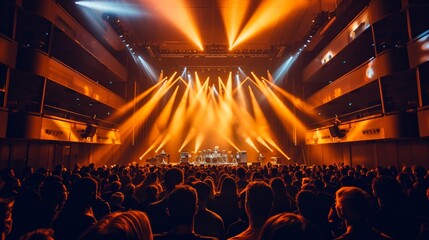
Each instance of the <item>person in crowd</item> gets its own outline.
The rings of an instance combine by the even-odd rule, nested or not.
[[[236,182],[237,188],[238,193],[241,193],[246,187],[249,182],[247,181],[246,176],[246,171],[243,167],[239,167],[236,172],[237,178]]]
[[[101,197],[104,201],[109,202],[110,202],[110,198],[114,193],[119,192],[122,186],[121,187],[121,182],[117,180],[114,181],[109,184],[109,186],[110,190],[105,192],[105,193],[101,195]],[[111,175],[114,176],[116,175]]]
[[[93,178],[85,177],[76,181],[73,185],[70,195],[63,208],[53,223],[53,228],[55,232],[54,236],[56,240],[76,240],[87,228],[96,223],[96,219],[93,214],[92,209],[97,197],[97,183]]]
[[[169,194],[167,202],[167,211],[171,221],[171,230],[166,232],[154,235],[154,240],[171,240],[175,239],[179,240],[214,240],[218,238],[198,235],[194,231],[194,219],[197,212],[197,202],[198,200],[196,190],[190,186],[182,185],[183,186],[178,186]]]
[[[277,177],[270,179],[270,185],[273,190],[274,196],[274,198],[272,210],[272,215],[275,215],[279,213],[286,212],[292,212],[293,210],[293,201],[291,197],[287,194],[286,189],[284,183],[282,179],[278,177]]]
[[[240,195],[239,196],[239,207],[240,211],[239,215],[239,219],[230,225],[226,231],[226,237],[227,239],[237,235],[246,230],[249,226],[249,221],[245,208],[245,195],[246,197],[245,191],[242,191]]]
[[[296,187],[292,185],[292,176],[288,173],[290,172],[285,172],[283,175],[283,179],[285,186],[286,192],[291,196],[293,200],[295,199],[297,194],[299,191],[300,190]],[[293,202],[293,206],[295,206],[295,202]]]
[[[296,201],[299,215],[303,216],[309,223],[313,225],[316,230],[323,236],[328,239],[332,239],[332,235],[330,229],[327,219],[328,215],[324,212],[322,206],[321,208],[320,200],[317,195],[314,191],[306,190],[302,190],[298,193]]]
[[[236,183],[232,177],[226,176],[222,181],[220,185],[220,191],[218,195],[216,195],[215,201],[214,212],[220,215],[224,222],[224,228],[226,229],[234,222],[238,220],[239,216],[238,196]]]
[[[111,213],[111,210],[109,202],[105,201],[100,195],[100,194],[99,190],[98,192],[95,203],[93,204],[92,209],[94,216],[97,220],[98,220]]]
[[[169,169],[165,172],[164,176],[164,180],[165,186],[167,192],[167,196],[160,200],[156,202],[150,204],[145,208],[145,212],[146,212],[149,218],[152,228],[153,234],[158,233],[165,232],[171,230],[172,226],[169,218],[166,213],[167,204],[168,200],[168,195],[174,190],[175,186],[183,184],[184,180],[184,174],[182,169],[176,167]]]
[[[0,190],[0,197],[3,198],[15,198],[18,194],[19,190],[21,187],[21,180],[17,177],[16,177],[13,169],[3,169],[1,173],[1,179],[0,183],[4,184],[2,188]]]
[[[412,191],[410,193],[410,204],[412,208],[411,210],[413,214],[422,218],[429,218],[429,202],[426,197],[426,190],[429,186],[429,178],[426,178],[427,172],[425,168],[421,166],[414,166],[412,169],[415,180]]]
[[[106,216],[98,222],[89,228],[80,236],[79,240],[148,240],[152,240],[153,236],[149,220],[146,214],[143,212],[135,210],[132,210],[124,212],[115,212]]]
[[[42,229],[37,229],[33,231],[27,233],[19,238],[19,240],[55,240],[53,236],[54,232],[52,229],[48,228],[40,228]]]
[[[202,235],[215,237],[221,240],[225,240],[225,231],[223,221],[221,217],[217,214],[211,210],[207,209],[206,204],[210,194],[210,188],[208,184],[203,182],[197,182],[192,185],[197,190],[198,200],[198,212],[195,218],[195,232]]]
[[[239,234],[229,239],[232,240],[247,240],[258,239],[261,228],[270,215],[274,197],[271,187],[263,181],[258,180],[250,183],[247,185],[245,193],[246,193],[245,202],[245,209],[249,219],[249,226],[246,230]]]
[[[215,198],[217,194],[216,189],[213,178],[211,176],[207,176],[204,180],[203,182],[204,182],[209,185],[210,189],[210,192],[209,197],[206,204],[208,209],[213,210],[211,211],[215,210]]]
[[[113,193],[110,198],[110,202],[109,204],[111,208],[111,212],[115,212],[119,211],[122,212],[126,210],[122,204],[123,204],[124,199],[124,195],[123,193],[118,191],[118,192]]]
[[[62,209],[65,203],[68,198],[68,192],[65,186],[62,182],[62,178],[57,175],[54,175],[47,178],[42,185],[40,190],[40,194],[42,199],[42,204],[40,213],[38,221],[41,228],[50,228],[54,219],[59,213]]]
[[[27,180],[23,182],[22,189],[20,189],[19,194],[16,196],[14,206],[12,213],[12,218],[14,223],[11,232],[9,236],[10,239],[17,239],[21,236],[26,233],[34,230],[40,227],[39,217],[42,204],[42,199],[39,192],[41,186],[46,177],[46,176],[40,173],[36,172],[29,176]]]
[[[370,225],[369,218],[372,213],[372,200],[368,193],[357,187],[341,187],[336,193],[336,203],[335,207],[338,216],[343,219],[346,225],[346,232],[337,238],[336,240],[372,239],[373,240],[392,240],[392,238],[385,234],[377,230]]]
[[[124,195],[124,199],[123,206],[124,206],[126,210],[137,209],[138,201],[134,198],[134,194],[135,186],[134,184],[130,182],[126,185],[125,186],[123,191]],[[131,179],[129,180],[131,181]]]
[[[262,227],[260,235],[258,240],[282,240],[286,239],[303,240],[323,240],[324,238],[318,234],[318,233],[308,221],[302,216],[291,213],[284,212],[273,216],[268,219]]]
[[[11,231],[13,222],[12,217],[12,211],[14,202],[13,198],[0,198],[0,240],[5,240]]]
[[[157,201],[158,193],[159,195],[158,189],[157,187],[153,185],[150,185],[144,188],[144,192],[142,191],[137,192],[136,195],[139,194],[143,194],[145,195],[144,199],[146,199],[142,202],[139,202],[136,207],[137,210],[145,211],[145,208],[150,204]],[[141,199],[140,196],[139,198]]]
[[[419,224],[417,220],[407,212],[404,206],[404,200],[405,196],[402,191],[400,184],[395,178],[387,175],[379,176],[374,179],[372,184],[373,194],[379,207],[372,216],[372,225],[380,231],[387,234],[396,240],[415,239],[419,230]]]

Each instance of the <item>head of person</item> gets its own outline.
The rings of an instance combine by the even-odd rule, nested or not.
[[[54,231],[51,229],[38,229],[33,231],[32,231],[20,237],[20,240],[54,240],[53,233],[54,235]]]
[[[302,216],[291,213],[281,213],[271,217],[266,221],[261,230],[260,236],[259,240],[273,240],[294,239],[298,240],[315,239],[321,239],[317,232],[307,220]]]
[[[197,197],[197,193],[195,189],[187,185],[180,185],[173,190],[168,197],[167,206],[167,212],[170,217],[173,226],[184,225],[188,225],[193,224],[194,216],[196,215],[198,198]]]
[[[237,187],[236,183],[233,178],[232,178],[228,176],[224,178],[221,183],[220,192],[221,195],[237,195]]]
[[[182,170],[179,168],[174,167],[174,168],[169,169],[165,172],[164,179],[166,190],[169,192],[173,191],[176,185],[182,184],[184,181],[184,175],[183,170]]]
[[[263,224],[264,221],[268,218],[271,211],[273,201],[274,197],[273,192],[270,186],[266,183],[262,181],[254,181],[250,183],[246,186],[245,208],[246,212],[250,219],[254,224],[258,225],[259,223]]]
[[[73,184],[71,192],[68,200],[72,203],[77,205],[78,206],[83,207],[87,207],[91,206],[95,203],[97,196],[98,183],[93,179],[88,177],[84,177],[79,179]]]
[[[116,192],[113,194],[112,195],[110,199],[110,204],[113,205],[117,206],[121,206],[124,200],[124,194],[120,192]]]
[[[278,177],[277,177],[270,179],[270,185],[273,191],[274,195],[280,195],[285,193],[286,192],[284,183],[282,179]]]
[[[238,178],[241,179],[245,179],[246,175],[246,171],[243,167],[239,167],[237,170],[237,174],[236,172]]]
[[[118,239],[125,240],[152,240],[153,237],[149,220],[146,214],[143,212],[135,210],[132,210],[124,212],[116,212],[108,215],[92,226],[85,231],[80,238],[80,240],[114,240]]]
[[[203,182],[196,182],[194,185],[195,190],[196,188],[198,199],[198,203],[203,202],[207,202],[209,198],[210,194],[210,187],[207,183]]]
[[[320,207],[318,203],[318,199],[316,194],[312,191],[308,190],[303,190],[299,191],[296,197],[296,201],[299,213],[303,216],[310,220],[310,221],[316,217],[319,212]]]
[[[44,203],[50,206],[62,206],[67,199],[68,197],[68,192],[64,184],[60,181],[45,181],[42,186],[40,190],[40,194],[42,198]]]
[[[390,176],[386,175],[376,177],[373,181],[372,185],[373,193],[374,197],[377,198],[380,205],[390,205],[394,204],[402,199],[402,191],[400,183],[394,178]]]
[[[356,187],[341,187],[336,193],[335,206],[338,216],[342,219],[347,221],[348,225],[358,224],[365,223],[368,219],[372,211],[372,200],[368,193],[361,189]]]
[[[4,236],[7,236],[10,232],[12,228],[12,222],[13,224],[12,215],[12,210],[14,202],[15,201],[11,198],[0,198],[0,234]]]

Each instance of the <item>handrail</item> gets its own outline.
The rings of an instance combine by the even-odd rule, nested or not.
[[[103,123],[109,126],[111,126],[115,127],[119,124],[112,122],[90,116],[75,112],[65,109],[57,107],[51,105],[45,104],[44,106],[51,109],[71,114],[75,116],[81,117],[88,120],[94,121],[98,123]],[[96,124],[101,126],[103,126],[100,124]]]
[[[380,105],[382,104],[378,104],[369,107],[357,110],[352,112],[337,116],[339,119],[352,115],[374,109],[382,106]],[[311,124],[311,126],[320,126],[318,125],[324,126],[331,125],[332,121],[337,117],[334,117],[326,119],[322,121],[321,121]],[[330,124],[325,124],[328,123]]]

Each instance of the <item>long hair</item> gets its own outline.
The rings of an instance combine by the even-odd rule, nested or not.
[[[80,238],[82,240],[113,240],[117,239],[126,240],[152,240],[153,238],[151,227],[149,220],[146,214],[143,212],[135,210],[131,210],[126,212],[116,212],[108,215],[84,232]]]

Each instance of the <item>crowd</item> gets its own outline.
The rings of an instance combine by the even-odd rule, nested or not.
[[[0,239],[44,240],[153,239],[217,239],[221,240],[258,239],[266,240],[285,239],[408,239],[429,239],[429,174],[423,167],[415,166],[398,169],[393,166],[368,169],[362,166],[349,167],[341,164],[325,166],[290,165],[242,166],[199,166],[185,165],[141,166],[134,164],[126,166],[97,167],[92,164],[88,166],[75,165],[73,169],[66,169],[59,165],[54,170],[25,168],[21,173],[10,169],[0,171]]]

